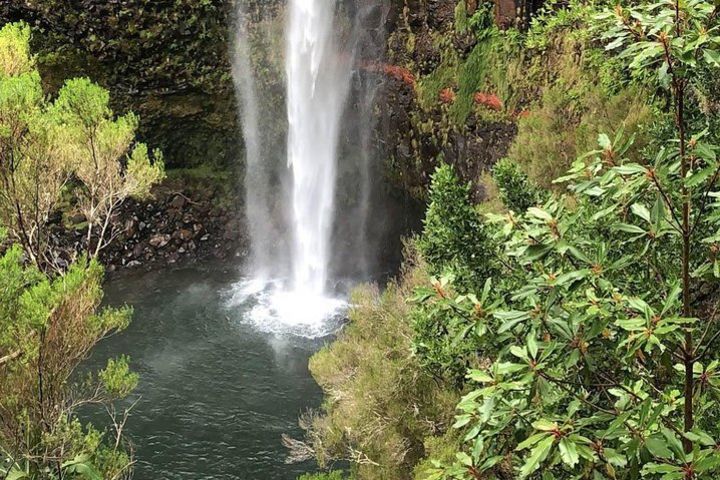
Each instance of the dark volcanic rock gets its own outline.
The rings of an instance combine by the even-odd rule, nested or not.
[[[223,188],[217,188],[203,184],[173,180],[155,188],[151,199],[142,203],[129,198],[122,204],[113,218],[112,231],[116,237],[100,254],[100,259],[109,273],[117,273],[130,269],[141,268],[149,270],[185,262],[194,262],[209,258],[224,258],[243,255],[247,248],[242,217],[238,211],[217,207],[220,196],[226,195]],[[58,220],[51,225],[51,240],[53,255],[57,265],[67,265],[79,253],[87,250],[86,228],[64,227],[60,219],[62,215],[57,215]],[[72,219],[85,221],[78,216],[68,216]],[[234,200],[228,203],[234,205],[238,203]],[[95,245],[96,240],[92,238],[91,245]]]

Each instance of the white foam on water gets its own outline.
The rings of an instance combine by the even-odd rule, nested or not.
[[[243,316],[243,321],[252,325],[256,330],[267,333],[282,335],[291,335],[309,338],[321,338],[336,332],[342,324],[348,305],[346,299],[300,290],[288,290],[284,288],[285,282],[278,280],[267,281],[256,279],[245,279],[235,285],[228,301],[228,306],[233,308],[242,307],[246,312]]]

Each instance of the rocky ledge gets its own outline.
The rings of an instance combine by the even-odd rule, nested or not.
[[[115,275],[123,271],[143,269],[150,270],[212,259],[244,258],[247,251],[247,240],[242,224],[242,217],[237,198],[234,194],[227,194],[225,186],[219,182],[216,186],[210,181],[189,181],[175,179],[166,181],[155,188],[151,199],[146,201],[126,200],[113,217],[115,239],[100,253],[100,258],[108,273]],[[52,240],[56,257],[66,262],[87,248],[87,230],[82,217],[76,217],[65,221],[57,221],[53,228]]]

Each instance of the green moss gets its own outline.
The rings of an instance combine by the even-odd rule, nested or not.
[[[407,39],[405,43],[405,48],[407,53],[410,54],[414,53],[415,50],[416,38],[415,34],[411,32],[407,35]]]
[[[458,54],[453,50],[448,50],[442,53],[440,65],[429,74],[421,78],[417,85],[417,94],[418,102],[422,109],[427,111],[433,109],[440,102],[439,95],[444,88],[455,88],[459,62]]]
[[[495,43],[491,40],[479,42],[471,52],[466,60],[458,70],[458,90],[456,93],[456,98],[450,109],[450,114],[452,119],[455,124],[460,125],[464,124],[474,105],[474,96],[477,91],[482,90],[486,86],[489,75],[494,66],[490,60],[489,55]]]

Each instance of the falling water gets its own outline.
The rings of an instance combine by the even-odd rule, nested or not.
[[[245,307],[247,318],[261,330],[319,337],[332,331],[340,320],[337,315],[347,304],[336,296],[347,292],[337,288],[338,278],[367,279],[380,246],[384,240],[383,223],[378,217],[371,223],[366,220],[373,209],[390,214],[381,191],[380,171],[373,138],[375,94],[384,79],[362,68],[381,60],[387,9],[385,0],[362,1],[341,3],[331,0],[298,0],[255,2],[238,0],[233,59],[233,70],[246,148],[245,205],[251,244],[249,276],[233,290],[230,303]],[[277,55],[283,48],[274,42],[278,37],[277,20],[284,18],[284,56]],[[267,83],[285,76],[285,92],[278,92],[277,83]],[[278,112],[276,106],[283,105],[286,110]],[[241,9],[244,2],[251,14]],[[285,16],[279,13],[285,4]]]
[[[233,40],[232,70],[235,88],[238,93],[239,109],[244,139],[246,172],[244,184],[247,222],[252,227],[248,229],[252,245],[262,245],[265,239],[269,238],[268,223],[265,219],[268,215],[263,185],[267,183],[265,174],[266,170],[262,168],[261,144],[259,129],[258,103],[255,80],[250,60],[250,50],[248,34],[248,19],[242,2],[238,2],[236,7],[235,28],[235,34]],[[263,277],[267,275],[263,270],[268,263],[266,256],[267,250],[259,248],[253,248],[253,268]]]
[[[290,0],[286,53],[288,136],[288,165],[292,170],[293,251],[292,264],[294,290],[313,295],[322,295],[327,287],[337,164],[337,147],[343,108],[349,87],[350,69],[346,56],[341,56],[335,47],[337,43],[333,29],[335,4],[328,0]]]

